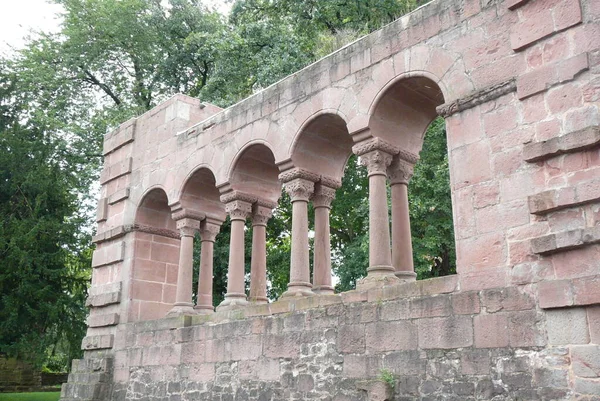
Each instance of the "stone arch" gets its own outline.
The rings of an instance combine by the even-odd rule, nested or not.
[[[352,140],[348,132],[345,115],[338,110],[324,109],[310,116],[301,126],[294,138],[289,151],[290,157],[294,166],[328,177],[334,178],[338,180],[342,178],[346,163],[352,152]]]
[[[135,215],[133,239],[134,251],[129,294],[130,300],[128,314],[128,321],[148,320],[164,317],[173,306],[175,300],[180,241],[175,221],[171,218],[171,210],[166,192],[161,186],[154,186],[146,191],[139,202]]]
[[[426,129],[437,116],[436,107],[444,103],[444,95],[436,77],[424,71],[401,74],[390,81],[377,95],[372,102],[368,115],[368,127],[371,135],[382,139],[398,147],[404,151],[417,155],[421,150]]]
[[[166,192],[162,186],[156,185],[145,191],[138,204],[135,215],[134,222],[137,226],[149,227],[166,230],[176,230],[176,226],[175,222],[171,217],[171,211],[169,205],[169,200]]]
[[[279,171],[276,165],[274,153],[267,141],[261,140],[255,140],[249,142],[241,148],[234,158],[227,173],[228,183],[231,190],[246,194],[265,201],[276,203],[280,197],[281,189],[281,184],[278,179]]]
[[[203,164],[195,168],[185,179],[178,194],[179,204],[183,209],[198,212],[204,214],[208,217],[220,221],[224,221],[226,217],[225,211],[225,207],[220,200],[220,194],[217,188],[215,176],[213,172],[207,165]]]

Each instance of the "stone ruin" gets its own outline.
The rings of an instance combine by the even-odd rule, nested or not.
[[[225,110],[179,94],[143,115],[125,123],[105,137],[92,285],[87,303],[90,308],[84,358],[75,362],[61,399],[68,400],[584,400],[600,400],[600,0],[436,0]],[[413,271],[407,189],[429,123],[439,115],[446,121],[458,274],[416,282]],[[336,295],[332,286],[328,212],[350,154],[358,154],[369,175],[369,265],[356,290]],[[286,294],[270,303],[266,295],[266,226],[284,187],[293,203],[291,278]],[[214,312],[212,298],[213,242],[227,216],[232,220],[227,295]],[[192,304],[192,251],[195,232],[200,232],[202,252],[197,305]],[[244,228],[253,227],[250,290],[246,296],[244,280]],[[314,275],[310,278],[307,203],[315,207]],[[391,231],[389,227],[387,183],[391,186]],[[383,372],[393,377],[385,383],[377,380]]]

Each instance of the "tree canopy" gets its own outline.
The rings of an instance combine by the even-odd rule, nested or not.
[[[63,365],[77,353],[85,328],[84,301],[90,274],[91,234],[95,225],[89,212],[95,204],[95,187],[102,162],[101,153],[103,135],[122,121],[145,112],[178,91],[226,107],[296,71],[353,40],[376,29],[418,6],[416,0],[236,0],[228,17],[206,7],[198,0],[53,0],[64,7],[62,27],[57,34],[39,33],[20,50],[0,62],[0,351],[40,360],[61,352]],[[438,120],[430,127],[409,190],[415,267],[420,278],[453,273],[455,265],[447,154],[443,120]],[[331,211],[331,237],[333,265],[339,291],[351,289],[366,272],[368,261],[368,183],[365,170],[353,155],[347,164],[342,187],[338,191]],[[289,279],[291,209],[289,200],[284,193],[267,228],[269,297],[274,299],[285,290]],[[226,221],[215,243],[214,301],[219,303],[225,291],[230,229]],[[247,267],[249,271],[251,230],[247,232]],[[47,350],[41,358],[37,350]]]

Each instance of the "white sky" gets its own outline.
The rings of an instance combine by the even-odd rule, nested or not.
[[[60,21],[55,15],[61,11],[62,7],[50,3],[45,0],[0,0],[0,53],[6,54],[11,47],[21,48],[24,44],[24,38],[29,34],[31,30],[38,31],[57,31]],[[203,3],[212,8],[215,8],[224,14],[228,13],[232,2],[231,0],[204,0]]]
[[[0,0],[0,52],[3,53],[7,52],[11,46],[19,48],[23,46],[24,42],[23,38],[28,35],[31,29],[42,31],[54,31],[57,29],[59,22],[55,14],[61,11],[61,7],[48,3],[44,0]]]

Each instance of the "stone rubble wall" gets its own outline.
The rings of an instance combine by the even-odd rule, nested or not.
[[[535,285],[474,291],[457,291],[457,277],[448,277],[375,290],[276,302],[266,307],[249,307],[245,312],[218,312],[212,317],[186,317],[128,324],[124,327],[115,348],[113,400],[367,400],[367,393],[358,389],[357,384],[364,379],[376,379],[385,371],[391,372],[396,380],[394,400],[596,400],[600,393],[600,308],[596,306],[543,310],[539,308]]]

